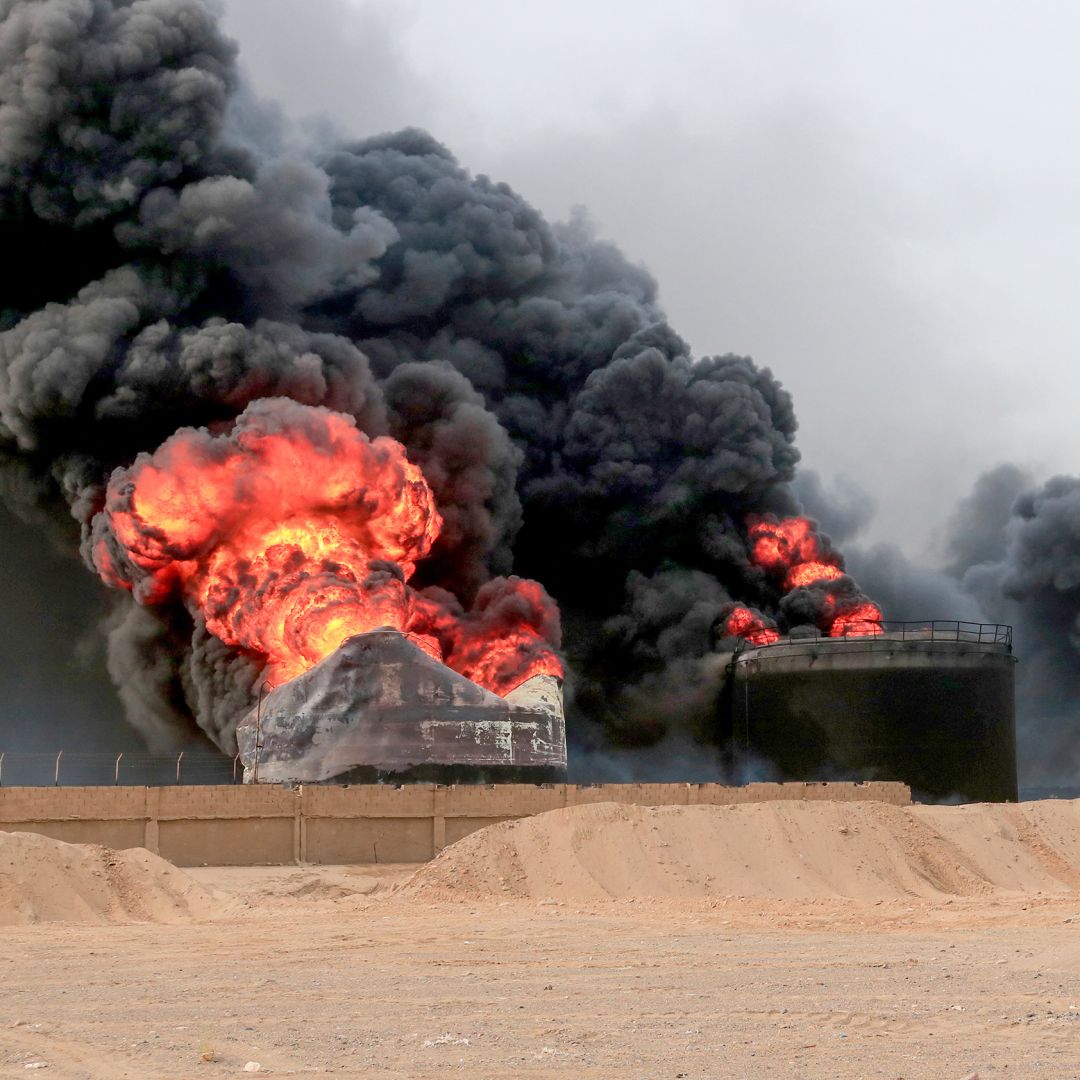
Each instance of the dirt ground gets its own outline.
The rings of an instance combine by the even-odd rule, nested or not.
[[[182,924],[86,925],[51,923],[5,929],[0,937],[0,1076],[89,1077],[175,1078],[243,1075],[249,1061],[271,1076],[537,1078],[865,1078],[959,1080],[968,1076],[1037,1080],[1080,1077],[1080,895],[867,901],[716,898],[571,902],[546,900],[434,901],[392,890],[411,868],[201,869],[192,873],[220,902],[213,919]]]

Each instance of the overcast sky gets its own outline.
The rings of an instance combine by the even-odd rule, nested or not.
[[[1076,423],[1080,313],[1073,294],[1080,262],[1080,154],[1074,132],[1080,85],[1080,9],[1068,3],[867,3],[863,0],[669,0],[664,4],[567,0],[227,0],[226,27],[240,42],[242,64],[256,90],[302,120],[322,114],[347,133],[367,134],[411,124],[430,129],[472,169],[509,182],[553,219],[584,205],[599,231],[656,274],[671,322],[699,353],[741,352],[772,368],[795,396],[805,466],[869,489],[879,504],[874,534],[897,537],[914,558],[932,554],[935,534],[979,471],[1006,459],[1026,465],[1039,475],[1080,469],[1080,431]]]

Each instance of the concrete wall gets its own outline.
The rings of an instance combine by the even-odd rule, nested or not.
[[[36,832],[69,842],[97,843],[116,848],[142,846],[180,865],[261,865],[300,862],[353,864],[427,861],[449,844],[486,825],[568,806],[608,801],[646,805],[719,805],[796,799],[869,800],[907,806],[911,800],[909,787],[898,782],[762,784],[735,787],[707,784],[516,785],[442,787],[426,783],[401,787],[362,785],[348,787],[314,786],[291,789],[267,785],[235,786],[0,788],[0,830]]]

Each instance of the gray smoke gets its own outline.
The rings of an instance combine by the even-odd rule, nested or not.
[[[860,502],[858,490],[827,490],[818,478],[801,475],[796,486],[810,511],[831,531],[846,540],[847,565],[892,618],[912,620],[957,619],[1006,623],[1014,627],[1014,651],[1017,657],[1017,710],[1020,786],[1075,787],[1080,765],[1075,733],[1080,719],[1080,478],[1055,477],[1039,487],[1027,471],[1008,463],[987,471],[954,509],[945,536],[944,567],[936,568],[915,563],[894,545],[854,543],[867,521],[852,510]]]
[[[963,579],[969,571],[981,566],[1000,563],[1006,556],[1009,542],[1008,530],[1017,501],[1024,492],[1034,487],[1034,479],[1025,471],[1014,465],[1004,464],[984,473],[976,482],[970,495],[960,501],[954,511],[949,525],[947,541],[947,568],[957,579]],[[968,584],[978,591],[974,578]],[[986,599],[992,605],[992,595]]]
[[[973,495],[961,505],[952,526],[952,569],[964,590],[978,601],[989,618],[1014,624],[1018,671],[1018,740],[1021,750],[1021,782],[1029,784],[1074,785],[1080,772],[1080,750],[1075,736],[1080,715],[1080,478],[1058,476],[1035,488],[1023,470],[1004,465],[980,478]]]
[[[837,543],[844,543],[845,563],[853,576],[891,619],[905,621],[952,620],[978,621],[987,618],[980,603],[961,587],[950,567],[942,569],[914,561],[895,544],[887,542],[866,543],[862,536],[874,517],[875,501],[871,494],[847,480],[837,479],[828,486],[814,470],[802,470],[792,486],[805,509]],[[950,561],[960,553],[952,538],[955,528],[950,528]],[[964,514],[963,503],[956,511],[958,517]]]
[[[221,432],[254,400],[278,396],[351,414],[368,435],[388,433],[403,441],[432,484],[447,528],[415,584],[499,616],[496,576],[512,572],[541,581],[560,602],[569,665],[572,736],[600,745],[640,746],[707,734],[724,650],[716,629],[737,600],[788,621],[815,622],[828,602],[861,597],[851,578],[780,601],[777,585],[749,563],[747,516],[795,512],[796,423],[791,399],[770,372],[737,355],[698,358],[664,320],[652,277],[592,234],[584,218],[553,226],[508,186],[468,172],[431,135],[412,129],[295,153],[277,118],[238,86],[234,51],[203,0],[0,0],[0,238],[6,254],[0,312],[0,476],[24,513],[81,527],[84,558],[109,474],[159,446],[181,425]],[[124,599],[108,623],[108,664],[132,724],[158,746],[200,729],[229,752],[233,725],[258,684],[258,659],[233,654],[176,604],[137,608]]]

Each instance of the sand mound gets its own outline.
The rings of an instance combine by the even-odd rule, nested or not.
[[[731,806],[644,807],[607,803],[570,808],[487,827],[450,846],[402,887],[410,895],[581,900],[613,898],[740,896],[785,899],[812,898],[880,899],[1071,891],[1080,888],[1080,801],[1058,801],[1011,806],[982,804],[954,807],[898,807],[877,803],[791,801]]]
[[[174,922],[209,915],[214,907],[210,896],[189,876],[159,857],[141,848],[117,851],[94,845],[69,844],[32,833],[0,832],[0,925],[22,925],[40,922],[64,921],[97,923],[133,921]]]

